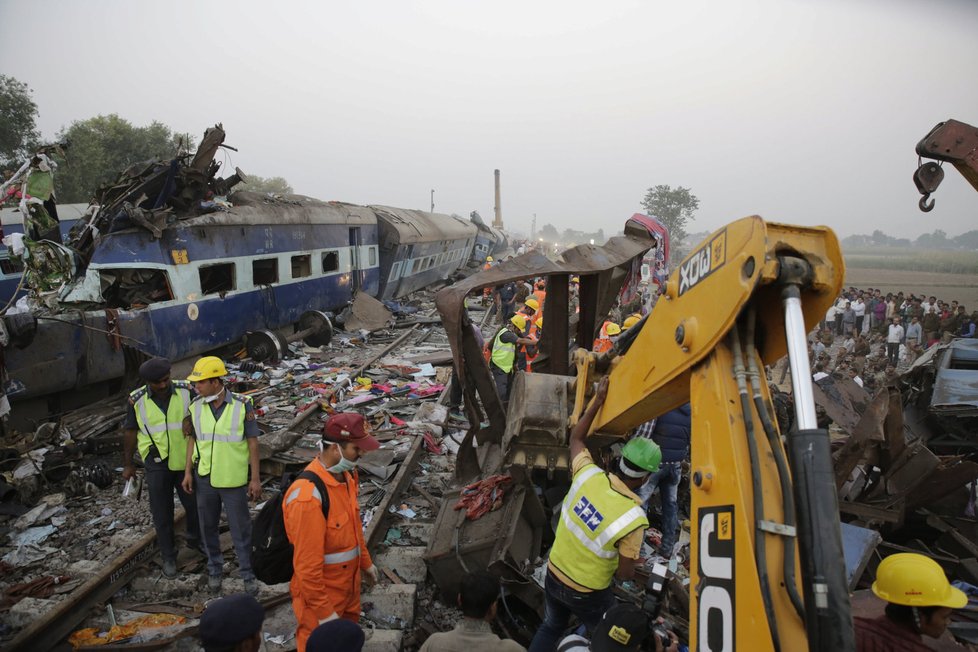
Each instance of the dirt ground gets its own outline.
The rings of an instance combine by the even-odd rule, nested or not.
[[[930,272],[884,270],[878,269],[848,268],[846,272],[845,285],[861,288],[872,287],[887,291],[901,291],[935,296],[946,301],[957,300],[971,309],[978,306],[978,276],[966,274],[954,274]]]

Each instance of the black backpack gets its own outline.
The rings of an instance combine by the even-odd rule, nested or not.
[[[288,491],[295,479],[304,479],[312,481],[322,497],[322,512],[325,519],[329,515],[329,495],[321,478],[311,471],[302,471],[292,480],[287,482],[283,479],[282,487],[276,495],[267,501],[254,520],[252,535],[252,552],[251,556],[252,568],[257,578],[265,584],[277,584],[289,581],[293,575],[293,556],[294,548],[287,536],[284,523],[283,506],[283,495]]]

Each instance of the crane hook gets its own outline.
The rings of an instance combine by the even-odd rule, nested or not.
[[[928,200],[930,196],[930,193],[924,193],[918,203],[920,210],[924,212],[929,212],[934,209],[935,204],[935,200],[931,199],[928,204]]]

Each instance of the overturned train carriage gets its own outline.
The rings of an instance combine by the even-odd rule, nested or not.
[[[456,216],[379,206],[370,206],[376,215],[381,253],[381,266],[380,273],[383,280],[379,298],[385,300],[400,298],[415,291],[456,275],[468,262],[474,247],[478,230],[475,225]]]
[[[375,296],[380,289],[376,215],[369,208],[320,201],[298,196],[277,200],[242,191],[231,196],[233,209],[180,220],[164,229],[160,240],[144,229],[131,228],[103,235],[83,276],[75,281],[61,303],[57,315],[7,315],[7,325],[15,340],[5,353],[10,382],[8,393],[14,398],[29,398],[118,378],[126,371],[126,349],[134,349],[144,355],[182,359],[240,339],[247,330],[280,328],[292,324],[307,310],[336,308],[348,302],[358,289]]]

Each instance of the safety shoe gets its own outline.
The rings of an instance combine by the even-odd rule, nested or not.
[[[211,591],[215,592],[219,592],[222,587],[222,576],[218,575],[208,575],[208,587]]]
[[[259,585],[257,579],[245,579],[244,582],[244,588],[245,592],[253,596],[258,594],[259,590]]]
[[[177,577],[178,573],[176,564],[176,560],[164,559],[163,561],[162,568],[163,576],[169,579],[173,579]]]

